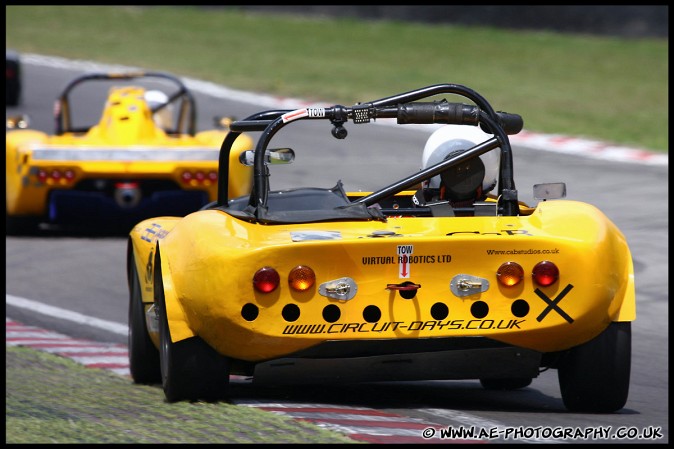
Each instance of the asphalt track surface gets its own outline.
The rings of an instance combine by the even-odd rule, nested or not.
[[[633,357],[630,396],[625,408],[616,414],[585,415],[566,412],[562,404],[555,370],[542,373],[528,388],[515,392],[484,391],[476,381],[445,381],[373,384],[363,386],[276,390],[252,389],[247,379],[234,379],[235,402],[309,420],[366,442],[458,442],[462,438],[424,439],[422,433],[426,428],[498,429],[500,437],[478,439],[487,442],[572,442],[668,443],[668,156],[571,137],[542,135],[526,131],[526,116],[524,132],[513,138],[515,177],[521,200],[533,202],[531,188],[535,183],[564,181],[567,185],[567,198],[595,204],[624,231],[634,258],[637,295],[637,319],[633,326]],[[72,345],[111,349],[99,352],[103,359],[81,358],[81,363],[101,364],[126,376],[126,354],[127,289],[124,270],[126,241],[123,236],[85,236],[48,232],[40,236],[6,238],[6,290],[7,344],[39,345],[43,337],[76,341]],[[384,133],[392,134],[391,144],[383,148],[374,144],[354,157],[338,141],[319,154],[298,151],[299,176],[282,172],[285,167],[273,167],[272,188],[288,187],[301,180],[308,185],[323,186],[336,165],[346,168],[343,181],[347,189],[369,189],[381,187],[419,168],[421,151],[430,129],[402,131],[381,126],[364,130],[348,128],[351,136],[370,132],[372,142],[381,142]],[[29,113],[34,127],[52,132],[52,102],[66,83],[83,70],[102,70],[93,64],[27,55],[24,72],[26,92],[19,107],[6,109],[7,114]],[[211,128],[211,117],[216,114],[243,116],[266,109],[303,107],[301,101],[240,92],[190,79],[187,84],[196,91],[200,114],[200,129]],[[592,436],[588,439],[546,439],[551,429],[580,429]],[[294,148],[312,145],[312,132],[329,132],[329,129],[302,129]],[[503,432],[517,433],[518,439],[503,440]],[[618,438],[619,432],[638,437]],[[647,438],[658,431],[662,438]],[[493,105],[499,110],[507,106]]]

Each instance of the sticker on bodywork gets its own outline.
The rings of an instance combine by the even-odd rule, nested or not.
[[[410,271],[411,265],[409,259],[409,255],[413,254],[414,250],[414,245],[397,245],[397,251],[399,263],[399,278],[405,279],[410,277]]]
[[[337,240],[342,238],[341,232],[337,231],[290,231],[291,237],[293,242],[307,241],[316,240]]]

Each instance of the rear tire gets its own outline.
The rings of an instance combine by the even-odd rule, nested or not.
[[[168,403],[184,400],[202,400],[211,402],[226,398],[229,384],[229,359],[219,354],[199,337],[193,337],[173,343],[171,339],[160,267],[159,249],[157,249],[154,271],[155,287],[155,303],[159,311],[160,359],[162,385]]]
[[[39,228],[40,220],[39,218],[30,216],[9,216],[6,212],[6,235],[13,236],[28,236],[36,234]]]
[[[558,368],[558,376],[562,398],[567,410],[574,412],[609,413],[622,409],[627,401],[630,379],[631,357],[631,322],[612,322],[602,333],[589,342],[573,348],[566,352],[561,358]]]
[[[144,308],[142,301],[139,278],[131,255],[128,264],[129,262],[129,287],[130,291],[129,306],[129,318],[128,345],[130,372],[135,383],[142,384],[151,384],[160,383],[162,379],[161,376],[159,352],[150,339],[146,323]]]
[[[483,387],[488,390],[512,390],[524,388],[528,386],[532,383],[532,378],[501,378],[499,379],[480,379],[480,382]]]

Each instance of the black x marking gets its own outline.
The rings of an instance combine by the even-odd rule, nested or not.
[[[554,309],[556,311],[569,323],[573,323],[574,320],[559,307],[558,304],[561,300],[573,287],[570,283],[559,294],[554,300],[550,300],[540,289],[536,289],[535,292],[542,300],[548,304],[544,311],[537,317],[537,321],[541,322],[550,311]]]

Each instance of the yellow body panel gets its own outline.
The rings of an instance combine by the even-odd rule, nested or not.
[[[328,340],[391,339],[480,336],[543,352],[561,351],[580,344],[598,335],[612,321],[634,321],[636,312],[632,258],[624,236],[596,207],[584,203],[563,200],[542,202],[533,210],[522,207],[520,216],[391,218],[384,222],[336,222],[284,225],[255,224],[235,218],[220,210],[203,210],[180,219],[164,217],[140,222],[131,233],[137,272],[145,273],[158,244],[160,251],[171,338],[176,341],[198,335],[224,355],[241,360],[256,362],[285,356]],[[354,299],[339,301],[319,294],[319,284],[349,276],[358,286]],[[286,276],[295,265],[309,265],[316,274],[316,284],[308,291],[300,293],[290,290]],[[255,271],[264,266],[274,267],[281,276],[281,284],[273,293],[263,294],[253,290],[252,279]],[[508,261],[517,261],[525,270],[524,282],[512,289],[500,286],[495,276],[499,265]],[[471,275],[489,281],[488,290],[461,297],[451,292],[450,282],[458,275]],[[535,264],[543,260],[553,261],[560,270],[560,279],[550,287],[536,287],[530,274]],[[405,299],[385,286],[408,281],[422,285],[413,299]],[[140,277],[145,303],[153,302],[153,280]],[[334,239],[292,239],[295,233],[331,235]],[[284,309],[290,306],[299,309],[299,318],[292,321],[284,318]],[[242,307],[255,307],[259,312],[252,321],[242,317]],[[326,306],[339,309],[339,319],[325,320]],[[483,317],[473,307],[478,302],[486,304],[489,312]],[[400,249],[410,256],[409,263],[401,264]],[[445,317],[432,310],[445,307],[450,311]],[[390,231],[390,236],[374,237],[374,231]]]
[[[217,200],[217,182],[207,180],[199,185],[195,180],[189,183],[181,182],[181,174],[185,169],[217,172],[219,150],[227,130],[207,130],[194,134],[169,135],[157,125],[143,96],[144,89],[136,87],[123,87],[111,90],[99,123],[83,133],[68,133],[53,135],[30,129],[7,130],[6,135],[6,210],[8,215],[42,215],[46,211],[49,192],[53,190],[70,190],[83,180],[100,178],[141,180],[150,179],[175,181],[184,190],[206,190],[211,201]],[[252,138],[243,134],[237,140],[230,156],[229,195],[235,197],[249,193],[252,183],[252,169],[238,163],[239,152],[253,148]],[[73,170],[74,178],[69,181],[65,179],[41,181],[37,175],[39,170],[56,170]]]

